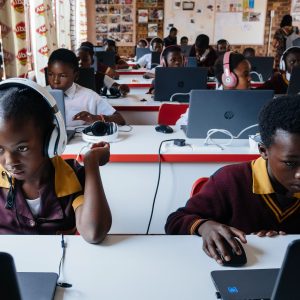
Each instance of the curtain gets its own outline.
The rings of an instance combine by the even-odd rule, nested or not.
[[[4,65],[6,77],[17,77],[15,76],[23,77],[27,74],[27,61],[26,30],[25,25],[24,2],[23,0],[14,0],[12,1],[0,1],[0,22],[1,32],[3,47]]]
[[[56,0],[55,6],[56,10],[56,19],[57,35],[58,47],[60,48],[64,48],[71,49],[71,35],[70,31],[71,27],[70,28],[71,12],[71,7],[70,0],[60,0],[58,1]]]

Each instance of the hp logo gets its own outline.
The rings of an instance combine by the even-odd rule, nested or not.
[[[224,114],[225,119],[229,119],[228,120],[233,118],[234,117],[234,113],[231,111],[226,111]]]
[[[227,286],[227,289],[230,294],[237,294],[238,292],[238,291],[237,287],[233,286],[229,286],[228,288]]]

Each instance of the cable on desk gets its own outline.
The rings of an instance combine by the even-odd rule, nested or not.
[[[185,146],[185,142],[183,145],[182,141],[184,140],[180,139],[167,139],[169,140],[165,140],[161,141],[158,151],[159,164],[158,169],[158,174],[157,183],[153,200],[152,205],[150,216],[147,228],[146,235],[150,234],[149,233],[150,228],[153,216],[154,209],[157,195],[158,190],[160,182],[161,172],[161,148],[163,144],[163,143],[171,141],[173,141],[175,145],[182,144],[178,146]]]

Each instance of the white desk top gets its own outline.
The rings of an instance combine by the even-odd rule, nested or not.
[[[120,299],[145,300],[162,300],[171,299],[176,300],[191,299],[216,300],[215,291],[210,275],[211,271],[219,269],[229,269],[219,265],[210,258],[206,256],[202,250],[202,241],[200,237],[194,236],[108,236],[101,245],[90,245],[79,236],[66,236],[65,239],[67,244],[65,262],[63,268],[63,280],[74,285],[69,289],[57,288],[55,300],[93,300],[97,299],[114,300]],[[57,272],[61,255],[60,236],[12,236],[0,235],[0,251],[8,252],[14,256],[17,271],[33,271]],[[300,235],[289,235],[281,237],[261,238],[254,236],[247,236],[248,244],[244,246],[248,259],[247,268],[269,268],[280,267],[288,244],[291,240],[300,239]]]
[[[158,111],[158,109],[162,102],[158,101],[154,101],[152,97],[154,95],[146,94],[143,95],[139,94],[130,94],[125,97],[122,97],[114,99],[107,99],[110,104],[118,110],[121,107],[128,107],[128,110],[131,106],[131,108],[135,107],[142,108],[144,108],[156,106]],[[147,101],[142,101],[140,100],[144,99]]]
[[[174,132],[170,134],[159,133],[155,131],[155,126],[148,125],[132,126],[132,132],[121,132],[121,130],[128,130],[128,126],[123,127],[120,128],[119,137],[116,142],[111,143],[111,155],[122,154],[158,154],[158,151],[161,141],[169,139],[186,139],[187,146],[181,147],[173,145],[173,142],[169,142],[164,144],[161,150],[161,154],[213,154],[217,155],[230,154],[258,154],[258,151],[250,150],[248,140],[244,139],[234,140],[231,146],[224,146],[224,150],[214,145],[204,146],[204,139],[188,139],[182,130],[174,128]],[[70,141],[63,154],[77,154],[85,143],[81,139],[80,135]]]

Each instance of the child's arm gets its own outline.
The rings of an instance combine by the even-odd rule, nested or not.
[[[91,243],[99,243],[104,239],[110,229],[112,221],[111,213],[107,202],[102,183],[99,170],[99,166],[105,165],[109,160],[109,144],[102,142],[92,146],[91,150],[86,153],[84,157],[85,175],[84,203],[76,209],[75,213],[76,217],[76,227],[85,240]]]
[[[126,124],[126,122],[122,115],[118,112],[116,111],[111,115],[94,115],[86,111],[82,111],[73,116],[73,120],[80,120],[84,121],[88,124],[94,123],[94,122],[98,121],[113,122],[117,124],[122,126]]]

